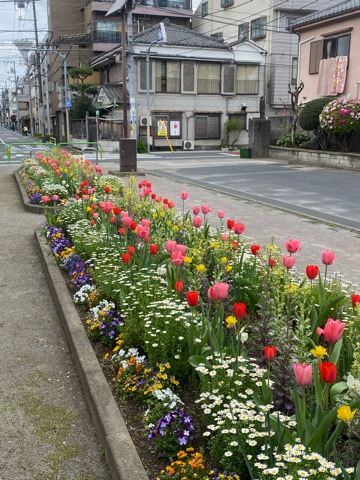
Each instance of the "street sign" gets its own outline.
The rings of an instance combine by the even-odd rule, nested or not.
[[[70,99],[66,99],[65,102],[65,107],[67,108],[71,108],[72,106],[71,100]]]

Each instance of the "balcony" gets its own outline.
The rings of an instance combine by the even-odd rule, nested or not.
[[[114,43],[118,44],[121,43],[121,32],[115,31],[94,31],[91,38],[93,43]]]
[[[187,9],[191,9],[192,7],[192,1],[190,0],[140,0],[137,5],[147,6],[151,6],[155,8],[170,8],[174,9],[176,8]]]

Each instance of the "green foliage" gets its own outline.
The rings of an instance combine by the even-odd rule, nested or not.
[[[86,79],[93,74],[93,68],[86,66],[81,67],[74,67],[69,70],[69,75],[75,81],[69,87],[72,92],[72,106],[70,113],[71,118],[81,119],[86,117],[86,111],[92,116],[95,115],[95,109],[92,104],[94,96],[98,94],[98,89],[97,85],[85,83]]]
[[[147,153],[147,144],[140,140],[138,140],[137,143],[137,153]]]
[[[70,117],[73,119],[82,119],[86,118],[86,113],[88,112],[90,116],[94,116],[96,112],[95,109],[92,104],[92,100],[88,97],[84,96],[79,96],[77,97],[73,97],[72,100],[72,107],[70,110]]]
[[[321,97],[308,102],[303,107],[301,111],[299,120],[299,124],[302,129],[306,131],[313,131],[315,134],[320,125],[320,121],[319,117],[323,109],[332,99],[328,97]]]
[[[221,146],[222,148],[226,147],[230,147],[234,146],[240,135],[240,134],[244,127],[244,122],[240,119],[228,119],[224,125],[224,136],[221,140]]]
[[[276,145],[278,146],[291,148],[292,144],[291,133],[285,135],[283,135],[278,138]],[[296,147],[302,147],[302,145],[310,139],[310,136],[306,133],[297,133],[295,136]]]

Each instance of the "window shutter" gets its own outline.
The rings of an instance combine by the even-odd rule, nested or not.
[[[319,67],[320,61],[323,57],[324,40],[319,40],[310,43],[310,53],[309,70],[309,74],[314,74],[319,73]]]

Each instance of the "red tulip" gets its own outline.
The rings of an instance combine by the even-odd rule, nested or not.
[[[335,258],[335,255],[333,251],[331,250],[324,250],[322,253],[322,263],[325,265],[331,265],[333,262]]]
[[[124,236],[125,234],[125,229],[122,227],[121,226],[118,230],[119,235]]]
[[[333,343],[333,344],[337,343],[340,339],[343,333],[345,327],[345,323],[344,323],[337,319],[338,320],[333,320],[332,318],[328,318],[327,322],[324,328],[325,329],[317,328],[317,333],[319,336],[322,334],[324,335],[324,339],[329,343]]]
[[[229,289],[229,284],[223,282],[219,282],[211,286],[208,290],[208,296],[211,301],[219,301],[224,300],[227,298]]]
[[[158,246],[159,245],[153,244],[149,246],[149,250],[150,254],[156,255],[158,252]]]
[[[298,385],[305,386],[310,385],[312,382],[312,366],[307,364],[302,364],[298,363],[293,366],[293,367],[295,378],[296,381]]]
[[[358,294],[352,294],[351,296],[352,306],[355,307],[357,303],[360,303],[360,295]]]
[[[251,253],[256,256],[259,252],[261,248],[259,245],[251,245],[250,250],[251,248]]]
[[[274,346],[265,346],[264,349],[264,355],[267,360],[271,360],[275,357],[276,353],[276,347]]]
[[[131,258],[130,254],[128,253],[123,253],[122,255],[122,259],[123,263],[127,264],[128,263],[130,262]]]
[[[130,229],[133,231],[135,231],[137,227],[137,225],[135,221],[132,221],[130,225]]]
[[[175,290],[178,292],[182,292],[183,290],[183,282],[181,281],[176,281],[175,284]]]
[[[113,211],[114,215],[119,215],[121,211],[120,207],[114,207]]]
[[[288,256],[284,255],[282,261],[283,261],[283,265],[289,270],[290,269],[294,266],[295,262],[295,257],[291,256]]]
[[[114,224],[116,221],[116,217],[112,216],[109,218],[109,222],[112,224]]]
[[[233,219],[228,219],[227,222],[227,228],[230,230],[232,230],[233,227],[235,222]]]
[[[170,258],[173,264],[173,265],[177,266],[181,265],[184,261],[184,256],[182,252],[178,251],[174,251],[173,253],[172,251]]]
[[[239,246],[239,243],[236,241],[232,241],[232,248],[233,250],[237,250]]]
[[[285,246],[287,250],[290,254],[298,252],[301,248],[300,247],[300,240],[294,239],[290,239],[289,241],[284,243]]]
[[[198,305],[199,297],[199,293],[196,291],[189,291],[188,293],[187,291],[186,297],[188,304],[190,307],[194,307]]]
[[[319,367],[322,380],[326,383],[333,383],[336,381],[337,371],[336,365],[331,362],[323,362],[319,364]]]
[[[270,257],[268,261],[268,264],[270,268],[273,268],[276,264],[276,260]]]
[[[242,303],[239,302],[234,304],[234,314],[236,318],[240,318],[240,319],[244,317],[246,313],[246,305],[243,303]]]
[[[135,253],[135,247],[130,245],[130,246],[127,247],[127,253],[131,254],[130,255]]]
[[[233,228],[234,233],[238,235],[242,234],[246,229],[245,225],[243,223],[237,222],[238,223],[234,223]]]
[[[316,278],[318,274],[319,270],[318,266],[314,265],[310,265],[306,266],[306,274],[309,279],[312,280]]]
[[[106,194],[110,193],[110,187],[109,186],[105,186],[104,189],[105,193],[108,193]]]

